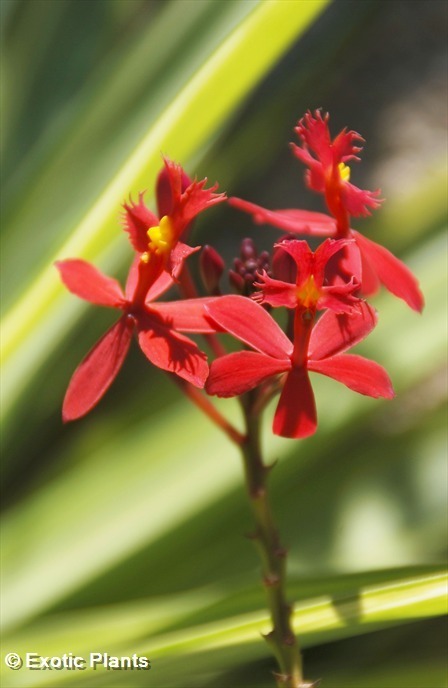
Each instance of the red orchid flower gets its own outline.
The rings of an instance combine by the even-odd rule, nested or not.
[[[138,203],[131,201],[124,204],[123,225],[128,234],[133,247],[140,257],[140,271],[147,273],[147,281],[151,283],[165,270],[177,280],[185,259],[200,247],[193,248],[180,241],[181,236],[185,234],[194,218],[206,208],[225,200],[225,194],[216,194],[217,184],[207,190],[205,186],[207,179],[191,182],[180,165],[164,158],[165,168],[159,176],[156,189],[159,218],[147,208],[143,200],[144,192],[140,193]]]
[[[345,164],[352,160],[359,161],[357,154],[363,149],[356,143],[363,142],[362,136],[353,131],[342,130],[332,141],[328,126],[329,116],[327,112],[323,118],[320,111],[316,109],[314,116],[309,110],[299,122],[295,130],[302,142],[302,146],[291,144],[293,152],[308,168],[305,178],[309,188],[325,195],[325,199],[330,212],[337,221],[339,236],[346,236],[349,229],[349,217],[365,216],[370,215],[370,210],[380,207],[379,190],[373,192],[362,190],[350,183],[350,168]]]
[[[357,310],[350,315],[346,313],[338,314],[329,310],[324,313],[312,330],[307,342],[302,338],[293,344],[270,315],[260,306],[249,299],[238,296],[224,296],[208,303],[204,308],[217,325],[255,350],[236,352],[217,359],[211,364],[209,377],[206,383],[207,393],[223,397],[237,396],[254,388],[270,378],[287,372],[284,385],[275,414],[273,428],[275,434],[290,438],[303,438],[313,434],[318,426],[313,390],[308,375],[309,371],[320,373],[337,380],[356,392],[376,398],[381,397],[392,398],[394,394],[391,382],[386,372],[379,364],[357,355],[343,353],[365,338],[377,323],[375,311],[367,304],[361,301]]]
[[[118,282],[102,273],[86,261],[74,259],[56,262],[64,285],[75,295],[94,304],[119,309],[123,314],[90,351],[73,374],[66,393],[63,406],[63,418],[65,422],[80,418],[90,411],[101,399],[112,383],[122,366],[130,345],[132,334],[136,330],[140,347],[151,363],[160,368],[175,374],[196,386],[203,387],[208,373],[206,357],[193,341],[176,331],[187,332],[210,333],[217,331],[204,316],[203,306],[209,299],[195,299],[176,302],[152,303],[174,283],[169,273],[164,272],[148,287],[145,281],[145,296],[142,302],[141,274],[138,270],[138,263],[134,262],[129,274],[124,295]]]
[[[231,205],[252,215],[254,222],[258,224],[270,224],[285,231],[296,234],[351,239],[355,241],[360,251],[362,263],[362,293],[366,296],[374,294],[382,283],[392,294],[402,299],[414,310],[421,311],[424,305],[424,300],[417,281],[411,271],[388,250],[350,228],[350,216],[365,216],[380,205],[379,191],[373,192],[362,190],[350,183],[350,168],[345,164],[351,160],[357,160],[361,149],[357,144],[363,140],[356,132],[343,130],[332,140],[328,128],[329,115],[323,116],[318,110],[313,114],[308,112],[295,129],[302,141],[302,146],[292,145],[293,153],[307,166],[306,181],[310,188],[324,195],[331,216],[321,213],[296,209],[269,210],[235,197],[228,199]],[[346,267],[351,263],[350,250],[346,249],[345,259]]]
[[[328,308],[338,313],[351,313],[360,300],[353,293],[359,289],[359,278],[361,274],[361,264],[358,251],[358,263],[348,283],[329,283],[334,276],[329,269],[332,258],[349,246],[354,245],[354,241],[326,239],[313,254],[306,241],[292,240],[286,240],[276,244],[275,248],[285,251],[293,260],[296,266],[296,277],[295,284],[271,278],[264,271],[259,277],[259,281],[253,285],[261,290],[251,297],[260,304],[267,303],[273,307],[284,306],[288,308],[295,308],[300,305],[307,309],[314,311]]]

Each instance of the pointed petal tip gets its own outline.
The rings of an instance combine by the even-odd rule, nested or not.
[[[302,427],[294,432],[288,431],[281,427],[276,427],[275,420],[274,418],[273,433],[286,439],[306,439],[312,436],[316,433],[317,429],[317,425],[311,425],[307,427]]]
[[[62,411],[62,421],[64,425],[66,425],[83,417],[87,413],[78,414],[74,414],[69,412],[71,411],[65,409],[64,405]]]
[[[418,289],[417,293],[412,301],[413,302],[407,301],[408,305],[415,311],[421,315],[425,307],[425,300],[422,292]]]

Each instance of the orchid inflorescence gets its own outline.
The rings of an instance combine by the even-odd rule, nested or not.
[[[356,187],[350,180],[349,162],[359,160],[361,136],[345,129],[332,140],[329,130],[329,115],[307,112],[295,129],[301,143],[291,144],[294,155],[306,166],[305,180],[310,189],[324,196],[329,214],[293,209],[270,210],[238,198],[227,199],[230,205],[251,215],[255,223],[272,225],[288,233],[275,244],[272,257],[264,250],[259,256],[252,239],[245,239],[229,274],[236,295],[222,294],[219,282],[225,263],[213,247],[205,247],[201,259],[201,271],[208,295],[201,297],[192,281],[186,260],[199,249],[184,243],[194,218],[209,207],[227,201],[225,194],[216,193],[217,185],[206,189],[206,180],[192,182],[179,165],[167,159],[156,183],[157,217],[144,203],[143,197],[124,203],[123,224],[135,253],[124,292],[116,280],[109,278],[84,260],[74,259],[57,262],[63,282],[72,293],[94,304],[120,309],[122,316],[97,343],[76,370],[70,382],[63,405],[64,421],[74,420],[88,413],[101,399],[122,367],[135,330],[141,350],[152,364],[211,394],[223,397],[238,396],[256,388],[260,396],[281,391],[272,429],[277,435],[299,439],[314,433],[317,425],[316,408],[308,372],[324,374],[367,396],[391,398],[394,394],[390,379],[382,366],[361,356],[345,352],[367,336],[377,322],[376,312],[363,298],[376,292],[380,283],[418,312],[424,305],[417,281],[408,268],[390,252],[351,228],[351,218],[365,216],[380,206],[379,191],[370,192]],[[222,345],[211,347],[217,355],[209,366],[206,354],[185,334],[198,333],[210,339],[223,331],[243,343],[243,350],[228,354]],[[290,317],[285,332],[271,314],[275,308],[286,308]],[[157,301],[173,284],[178,286],[182,299],[175,301]],[[305,241],[295,236],[327,237],[314,253]]]
[[[207,189],[205,180],[192,182],[180,166],[166,158],[156,184],[157,216],[146,207],[142,195],[123,204],[123,224],[135,253],[123,292],[120,284],[81,259],[74,259],[57,262],[63,283],[76,296],[95,304],[118,309],[122,315],[80,363],[69,384],[63,404],[64,421],[79,419],[95,407],[117,376],[129,349],[134,331],[145,357],[177,381],[181,390],[241,449],[246,486],[256,528],[252,537],[260,547],[264,583],[271,615],[272,629],[264,638],[273,646],[281,673],[274,673],[279,687],[302,688],[318,685],[304,680],[300,652],[285,591],[286,550],[281,543],[268,498],[267,485],[268,467],[262,459],[260,436],[260,414],[275,394],[280,394],[273,422],[273,433],[288,438],[306,438],[317,430],[317,413],[309,373],[320,373],[344,384],[353,391],[372,397],[393,398],[394,392],[389,376],[380,364],[347,351],[367,337],[377,324],[376,310],[364,300],[382,285],[418,312],[423,309],[423,298],[416,279],[405,265],[384,248],[351,228],[351,219],[368,215],[381,205],[380,192],[361,190],[350,181],[349,162],[359,160],[361,136],[345,129],[332,140],[329,130],[329,117],[318,110],[303,117],[296,128],[300,144],[292,144],[293,153],[306,167],[305,180],[310,189],[323,195],[329,214],[296,209],[269,210],[250,202],[216,193],[217,185]],[[221,284],[226,262],[212,246],[204,247],[198,261],[206,296],[201,296],[189,270],[188,258],[200,249],[186,243],[194,219],[207,208],[226,201],[235,208],[251,215],[255,223],[272,225],[284,232],[270,252],[258,252],[252,238],[245,238],[227,276],[235,294],[223,293]],[[246,433],[242,433],[222,415],[208,396],[240,397]],[[206,355],[190,337],[191,333],[201,335],[214,360],[209,363]],[[243,346],[239,350],[228,353],[222,335],[230,335]],[[180,300],[158,301],[174,285],[179,290]],[[314,252],[298,235],[324,239]],[[279,309],[284,309],[283,328],[274,317]]]

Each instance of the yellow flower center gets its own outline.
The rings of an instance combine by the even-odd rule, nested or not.
[[[310,277],[304,284],[297,288],[297,296],[298,302],[306,308],[314,307],[319,299],[321,295],[320,291],[317,287],[314,280],[314,276],[312,274]]]
[[[173,235],[173,229],[171,221],[168,216],[163,216],[160,221],[159,225],[148,229],[147,234],[149,239],[148,248],[150,253],[155,253],[159,255],[168,253],[172,249]]]
[[[341,179],[347,183],[350,179],[350,167],[341,162],[338,166],[339,171]]]

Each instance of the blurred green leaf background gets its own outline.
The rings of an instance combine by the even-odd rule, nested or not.
[[[2,454],[3,514],[2,536],[3,652],[142,654],[151,658],[152,672],[49,672],[9,671],[2,662],[2,686],[156,686],[160,688],[260,688],[272,685],[275,665],[259,635],[269,629],[256,553],[244,535],[251,528],[237,452],[158,370],[151,369],[135,346],[120,376],[99,406],[85,420],[63,427],[60,418],[61,401],[74,368],[111,321],[109,312],[84,306],[61,288],[52,265],[55,258],[83,256],[122,279],[132,255],[119,225],[120,202],[145,187],[150,204],[161,152],[181,162],[190,174],[219,181],[221,190],[272,207],[323,208],[304,187],[303,171],[287,150],[297,119],[310,107],[330,110],[332,131],[349,125],[367,139],[362,163],[351,170],[357,185],[381,189],[387,203],[370,219],[356,225],[405,260],[420,278],[427,304],[421,317],[385,292],[374,299],[381,323],[360,350],[386,366],[398,391],[395,401],[382,403],[358,396],[324,378],[315,381],[320,424],[317,436],[300,443],[271,436],[272,407],[266,411],[264,438],[267,460],[278,462],[271,479],[272,500],[289,553],[290,599],[296,601],[294,621],[305,648],[306,675],[323,679],[324,688],[443,688],[446,684],[446,552],[447,548],[446,389],[446,3],[438,0],[333,0],[1,0],[2,34]],[[230,208],[221,206],[202,216],[194,229],[197,243],[213,243],[230,262],[243,236],[254,236],[260,247],[269,247],[278,234],[269,228],[257,228]],[[239,424],[237,405],[230,400],[219,407]]]

